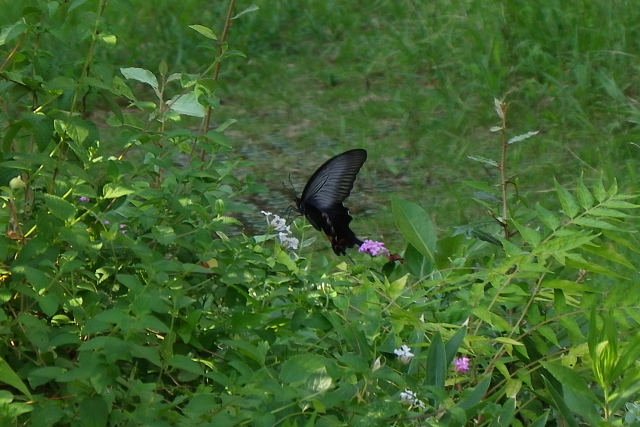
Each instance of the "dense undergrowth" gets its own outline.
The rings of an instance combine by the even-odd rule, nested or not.
[[[582,175],[567,162],[543,156],[558,135],[572,132],[571,120],[595,126],[601,119],[591,113],[567,114],[568,96],[549,92],[549,84],[567,67],[548,58],[552,51],[572,51],[576,39],[561,40],[574,15],[560,16],[561,3],[549,2],[548,9],[530,9],[527,2],[489,3],[480,30],[496,29],[491,12],[507,17],[485,60],[449,75],[442,74],[445,53],[429,43],[449,38],[451,47],[459,34],[438,32],[428,23],[446,18],[427,14],[414,2],[375,2],[366,5],[380,20],[357,15],[351,7],[307,0],[303,9],[308,25],[282,25],[301,5],[283,0],[258,9],[244,5],[229,13],[218,5],[189,27],[184,8],[162,15],[160,30],[197,43],[175,42],[183,72],[172,72],[165,55],[175,47],[156,34],[148,37],[159,44],[131,44],[131,59],[116,44],[129,30],[125,16],[139,9],[126,2],[41,0],[7,12],[0,39],[0,230],[0,422],[8,426],[213,426],[634,425],[640,424],[638,306],[637,194],[624,167],[612,168],[618,146],[573,155],[592,164],[598,156],[608,158]],[[353,252],[353,263],[317,252],[319,234],[297,219],[291,228],[303,243],[295,252],[282,247],[274,226],[254,207],[257,199],[266,210],[267,187],[241,155],[238,137],[256,134],[257,123],[230,117],[253,89],[250,68],[268,61],[252,49],[299,55],[315,37],[324,40],[318,57],[331,56],[339,68],[325,70],[328,87],[362,79],[364,90],[381,82],[387,60],[398,59],[416,70],[413,77],[440,95],[428,102],[418,96],[400,109],[413,90],[396,75],[396,118],[385,123],[397,146],[376,138],[381,118],[369,116],[349,123],[381,177],[393,175],[405,156],[412,165],[430,156],[457,159],[472,143],[435,146],[430,154],[421,149],[431,125],[441,137],[448,125],[460,141],[477,127],[486,126],[488,153],[477,152],[467,161],[487,171],[487,181],[468,181],[478,215],[447,235],[435,229],[420,192],[399,192],[387,202],[404,262]],[[541,102],[549,96],[564,106],[533,118],[558,126],[558,132],[514,131],[531,124],[520,115],[526,97]],[[543,39],[532,37],[528,46],[513,45],[504,58],[501,44],[527,31],[527,17],[546,25],[557,24],[556,46],[542,47]],[[616,95],[622,118],[605,131],[611,135],[634,122],[633,104],[603,71],[609,95]],[[390,33],[383,18],[398,13],[422,18],[424,39],[410,39],[404,27]],[[366,28],[384,33],[395,48],[334,42],[357,39]],[[528,183],[522,146],[541,155],[525,162],[531,167],[556,165],[558,180],[548,172]],[[379,59],[347,72],[339,63],[356,54]],[[506,93],[516,75],[536,90],[517,91],[491,103],[495,93]],[[474,102],[462,102],[452,93],[460,76],[475,83],[463,89]],[[582,56],[568,57],[578,77],[592,72]],[[500,61],[526,50],[530,63],[519,57],[516,68]],[[226,25],[219,31],[202,25],[209,15]],[[586,93],[590,108],[597,110],[602,93]],[[253,215],[262,220],[245,229],[240,218]],[[276,126],[287,126],[286,114],[270,116]],[[311,144],[311,135],[300,134],[300,151]],[[599,11],[580,10],[591,18],[609,8],[603,2]],[[384,222],[372,234],[394,234]],[[275,159],[273,166],[282,180],[286,174]],[[349,93],[322,91],[319,98]],[[432,209],[453,208],[446,200]],[[264,94],[270,100],[275,91],[267,85]],[[466,216],[446,209],[439,215]],[[322,119],[325,103],[313,115]],[[293,79],[286,92],[299,88]],[[523,191],[536,186],[548,192]],[[248,84],[235,90],[232,81]],[[414,108],[422,119],[407,115]]]

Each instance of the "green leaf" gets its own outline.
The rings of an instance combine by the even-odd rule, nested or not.
[[[578,180],[577,187],[577,195],[580,206],[586,210],[590,209],[593,205],[594,201],[594,198],[588,189],[584,184],[582,175]]]
[[[291,357],[282,364],[282,368],[280,371],[280,377],[283,382],[288,383],[299,383],[305,381],[314,374],[320,371],[324,371],[329,361],[325,357],[315,354],[310,353]]]
[[[603,265],[594,263],[586,260],[581,256],[577,254],[568,254],[565,263],[566,266],[587,271],[593,273],[600,274],[621,279],[628,280],[628,277],[617,273],[603,266]]]
[[[18,390],[30,399],[34,399],[33,398],[25,384],[23,382],[7,362],[2,358],[0,358],[0,382],[8,385],[13,387]]]
[[[174,355],[169,361],[169,365],[176,368],[198,375],[204,375],[204,370],[200,364],[194,361],[189,357],[182,355]]]
[[[109,418],[109,412],[107,404],[102,396],[92,396],[90,397],[86,397],[81,400],[79,407],[79,417],[80,425],[84,427],[105,427]]]
[[[576,201],[574,197],[563,187],[554,179],[555,187],[562,207],[565,214],[566,215],[571,218],[575,218],[579,212],[579,206]]]
[[[512,398],[508,398],[506,402],[503,405],[500,411],[498,412],[489,425],[491,427],[499,427],[503,426],[506,427],[511,426],[511,422],[515,414],[516,403],[516,399]]]
[[[553,386],[546,377],[543,377],[546,386],[558,411],[562,416],[568,426],[573,427],[579,427],[579,425],[572,414],[563,398]]]
[[[214,32],[210,29],[201,25],[189,25],[189,29],[190,28],[196,31],[200,34],[212,40],[217,40],[217,37]]]
[[[518,135],[513,137],[508,140],[508,144],[511,144],[519,142],[530,138],[538,134],[540,132],[538,131],[531,131],[524,134]]]
[[[435,250],[437,239],[435,228],[428,214],[419,206],[411,202],[392,196],[392,208],[396,222],[403,236],[421,253],[425,256],[433,260],[435,256]]]
[[[527,243],[534,247],[540,244],[541,238],[540,234],[535,230],[520,224],[519,222],[512,218],[512,222],[516,227],[520,234]]]
[[[619,209],[636,209],[640,208],[640,205],[635,204],[627,202],[622,200],[616,199],[610,199],[602,202],[600,206],[604,208]]]
[[[196,94],[192,91],[182,95],[178,95],[173,98],[169,103],[170,109],[176,113],[190,116],[195,117],[204,117],[205,113],[206,113],[204,108],[198,101]]]
[[[535,209],[538,216],[544,225],[548,227],[549,229],[554,230],[558,229],[560,226],[560,219],[552,212],[548,210],[538,203],[536,203]]]
[[[491,376],[488,376],[479,384],[457,404],[455,408],[463,409],[466,413],[467,420],[473,418],[477,415],[479,404],[485,399],[485,395],[488,390],[491,383]],[[442,419],[440,425],[447,426],[453,426],[464,425],[464,423],[459,423],[457,418],[454,422],[452,414],[448,412]]]
[[[587,397],[593,404],[598,405],[600,401],[591,390],[587,382],[583,376],[569,368],[558,363],[553,363],[544,361],[540,361],[541,365],[547,369],[558,381],[565,388],[570,389]]]
[[[427,356],[427,365],[429,368],[426,373],[425,382],[426,385],[433,386],[440,388],[444,388],[445,381],[448,367],[445,346],[439,331],[438,330],[433,338]],[[438,404],[434,404],[434,407],[438,407]]]
[[[158,89],[159,87],[158,81],[155,75],[150,71],[145,69],[134,67],[129,67],[127,68],[121,68],[120,70],[123,75],[126,79],[131,79],[150,85],[153,89]]]
[[[615,250],[612,246],[607,246],[604,245],[600,246],[586,246],[582,248],[588,252],[613,262],[617,263],[626,267],[633,270],[636,270],[636,267],[623,256],[617,252]]]
[[[38,387],[50,381],[56,381],[62,374],[66,372],[65,368],[51,366],[53,367],[46,367],[36,368],[30,371],[28,375],[28,380],[32,388]]]
[[[74,205],[58,196],[53,195],[49,194],[44,194],[45,204],[52,215],[60,219],[68,222],[75,218],[77,211]]]
[[[467,332],[468,326],[461,326],[451,338],[447,342],[445,346],[446,360],[447,367],[453,360],[459,349],[464,341]]]
[[[231,18],[234,20],[247,13],[253,12],[259,10],[259,7],[255,4],[248,7],[242,11],[237,14],[233,17]]]
[[[134,193],[134,190],[131,189],[118,184],[112,183],[107,183],[103,188],[103,197],[107,199],[117,198],[128,195]]]
[[[628,218],[630,215],[615,209],[606,208],[602,207],[596,207],[589,210],[588,213],[589,216],[593,216],[609,218]]]

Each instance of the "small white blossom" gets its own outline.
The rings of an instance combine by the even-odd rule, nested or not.
[[[269,223],[275,230],[281,232],[285,232],[286,230],[287,235],[291,233],[289,226],[286,225],[286,221],[285,219],[278,216],[279,215],[274,215],[274,217]]]
[[[297,250],[299,245],[299,241],[297,238],[293,237],[288,237],[284,232],[280,232],[278,236],[280,241],[282,245],[285,249],[290,249]]]
[[[419,408],[424,410],[426,406],[425,403],[420,400],[414,392],[408,389],[404,389],[406,390],[400,393],[400,398],[402,402]]]
[[[398,357],[401,363],[406,364],[408,364],[413,357],[415,356],[411,351],[411,350],[408,346],[404,345],[399,349],[395,349],[394,352]]]

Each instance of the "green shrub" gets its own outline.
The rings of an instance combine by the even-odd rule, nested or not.
[[[546,425],[547,421],[567,425],[636,423],[640,344],[638,335],[637,244],[634,234],[635,196],[620,192],[615,181],[578,179],[572,191],[555,181],[556,205],[542,205],[533,197],[521,197],[507,167],[513,144],[536,144],[535,131],[510,137],[506,103],[495,101],[500,124],[493,129],[501,138],[501,159],[474,158],[486,167],[497,170],[498,182],[468,182],[488,218],[460,227],[452,237],[439,238],[427,212],[414,203],[394,196],[391,205],[396,224],[408,243],[401,262],[356,253],[352,264],[312,253],[313,236],[293,252],[284,247],[270,217],[243,230],[244,219],[259,216],[250,196],[263,191],[224,133],[234,121],[217,119],[220,64],[241,53],[229,48],[222,36],[203,26],[191,27],[213,57],[200,74],[173,73],[162,60],[156,73],[127,63],[115,67],[104,53],[115,39],[103,4],[43,2],[24,8],[22,17],[2,31],[0,177],[0,334],[0,419],[3,425],[66,426],[195,426]],[[298,219],[292,228],[296,237],[310,229]]]

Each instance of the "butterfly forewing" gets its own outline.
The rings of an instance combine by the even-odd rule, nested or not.
[[[338,255],[346,255],[346,249],[363,243],[356,236],[349,226],[352,218],[343,203],[350,193],[357,175],[367,157],[366,151],[362,149],[354,149],[335,156],[323,164],[311,177],[306,185],[300,198],[295,199],[299,213],[303,214],[315,228],[324,232],[328,237],[334,252]]]
[[[304,203],[312,203],[316,208],[323,209],[341,203],[348,197],[353,187],[354,182],[359,171],[366,160],[367,154],[365,150],[359,149],[354,149],[338,155],[330,159],[326,162],[312,175],[304,189],[300,199]]]

